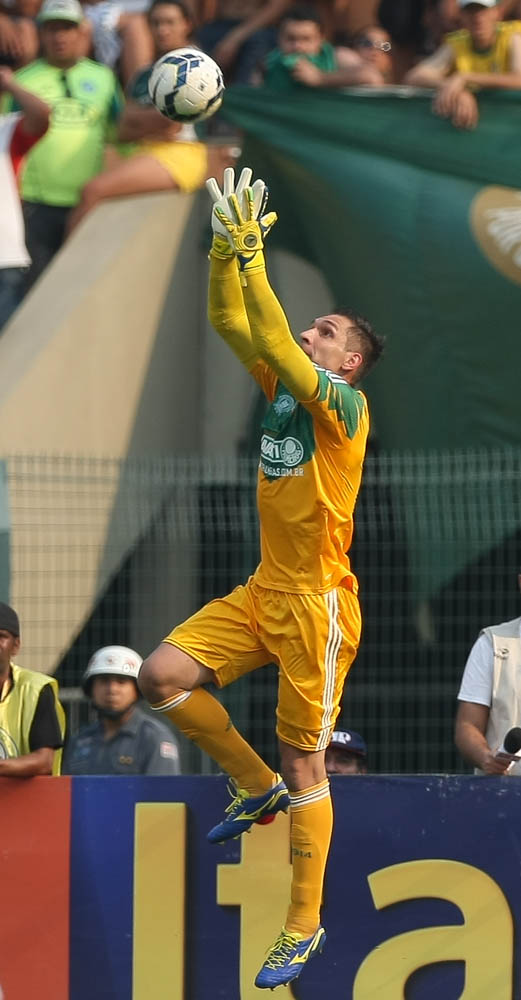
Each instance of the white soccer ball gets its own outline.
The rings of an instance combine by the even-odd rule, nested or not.
[[[148,85],[150,97],[157,109],[170,120],[184,122],[196,122],[207,118],[216,112],[222,103],[224,84],[221,69],[214,60],[201,50],[189,47],[171,50],[159,59],[153,67]]]

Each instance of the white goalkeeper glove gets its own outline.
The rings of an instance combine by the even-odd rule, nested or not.
[[[224,172],[222,193],[215,178],[211,178],[206,181],[206,187],[213,201],[211,221],[214,236],[211,253],[221,257],[228,257],[235,252],[237,252],[230,229],[230,213],[235,211],[234,205],[238,205],[238,214],[241,220],[270,220],[268,225],[264,227],[266,233],[277,218],[274,212],[265,218],[263,214],[267,203],[268,192],[265,182],[259,178],[250,186],[252,171],[249,167],[244,167],[235,186],[235,173],[233,167],[227,167]]]

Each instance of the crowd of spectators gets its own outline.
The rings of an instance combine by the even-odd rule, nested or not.
[[[167,122],[151,105],[146,84],[155,58],[183,44],[199,45],[222,66],[226,83],[265,86],[276,92],[303,93],[309,88],[384,87],[402,84],[434,90],[433,111],[460,128],[474,128],[478,121],[478,93],[482,87],[521,88],[521,0],[321,0],[300,6],[289,0],[88,0],[0,0],[0,205],[4,216],[17,217],[15,249],[12,226],[0,237],[0,329],[70,233],[92,207],[105,198],[162,190],[194,190],[231,161],[239,144],[219,112],[201,131]],[[35,128],[24,93],[39,98],[49,122]],[[21,197],[26,247],[15,204],[15,176]]]

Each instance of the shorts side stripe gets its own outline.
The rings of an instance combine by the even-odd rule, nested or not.
[[[323,697],[323,712],[321,724],[321,732],[317,744],[317,750],[327,749],[330,739],[330,730],[334,707],[334,697],[338,657],[343,637],[338,621],[338,595],[336,589],[325,595],[326,606],[328,611],[329,621],[328,637],[326,645],[324,661],[325,667],[325,677]]]
[[[149,706],[152,711],[157,712],[164,712],[177,707],[190,697],[192,693],[190,690],[176,695],[171,698],[157,704]]]

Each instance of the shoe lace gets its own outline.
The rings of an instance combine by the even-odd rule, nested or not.
[[[244,801],[248,798],[248,794],[245,790],[241,789],[231,781],[228,784],[227,789],[232,798],[232,802],[225,808],[225,813],[233,816],[234,813],[240,810]]]
[[[282,966],[288,961],[299,942],[298,938],[283,929],[269,953],[269,956],[265,963],[266,968],[276,969]]]

